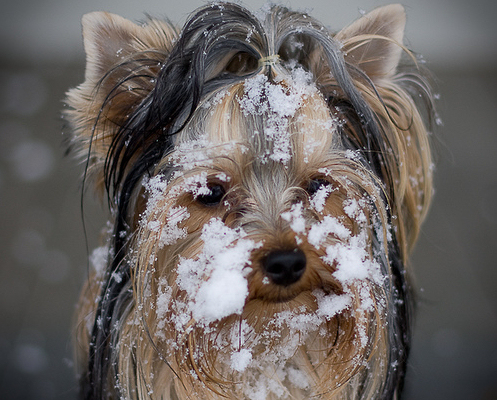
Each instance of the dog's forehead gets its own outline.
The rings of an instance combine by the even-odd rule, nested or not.
[[[332,146],[336,130],[336,124],[323,97],[313,84],[303,78],[299,82],[293,76],[271,81],[264,75],[257,75],[241,83],[215,93],[203,104],[204,115],[202,124],[196,123],[197,128],[202,125],[202,137],[209,140],[204,142],[207,146],[217,147],[222,146],[236,156],[247,158],[264,163],[270,161],[285,165],[296,161],[306,163],[312,159],[322,157]]]

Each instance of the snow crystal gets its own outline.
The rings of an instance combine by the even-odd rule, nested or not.
[[[168,310],[172,294],[172,288],[166,284],[167,282],[162,283],[164,284],[159,285],[159,294],[156,301],[156,312],[159,319],[163,318]]]
[[[97,277],[103,277],[107,264],[109,252],[109,246],[102,246],[93,250],[91,254],[89,259],[92,266],[95,272]]]
[[[243,372],[248,366],[250,363],[252,359],[252,354],[250,350],[246,349],[241,349],[237,352],[233,352],[231,356],[231,368],[239,372]]]
[[[310,332],[315,331],[322,321],[318,317],[316,314],[303,312],[298,313],[294,311],[283,311],[275,315],[274,320],[275,325],[280,328],[283,326],[286,326],[292,330],[301,334],[305,334]],[[295,350],[292,346],[291,343],[287,343],[288,351],[290,357],[293,354]],[[297,341],[293,346],[297,346],[299,344],[299,340],[296,335],[295,337]]]
[[[168,311],[170,306],[170,302],[172,298],[172,287],[168,286],[166,278],[162,278],[159,282],[158,289],[158,293],[156,299],[155,307],[157,318],[157,329],[155,334],[159,338],[164,340],[166,338],[163,330],[166,324],[166,314]]]
[[[230,182],[231,178],[225,173],[222,172],[216,175],[217,180],[218,179],[223,182]]]
[[[146,214],[150,213],[152,210],[156,209],[157,205],[163,197],[163,193],[166,191],[168,182],[163,175],[158,175],[151,178],[144,178],[142,185],[148,193],[147,208]]]
[[[268,105],[271,111],[275,113],[281,117],[290,116],[294,115],[298,107],[301,102],[300,98],[297,98],[297,92],[291,92],[287,94],[285,89],[279,85],[270,84],[266,86],[266,93],[267,97]]]
[[[221,103],[225,96],[227,96],[229,92],[226,90],[221,90],[212,97],[203,103],[201,106],[203,108],[209,109]]]
[[[356,280],[365,280],[372,277],[377,269],[375,263],[371,258],[366,249],[366,242],[365,234],[352,237],[348,243],[340,243],[326,247],[326,255],[322,259],[330,265],[336,264],[337,269],[333,274],[340,282],[346,285],[353,283]]]
[[[324,260],[331,265],[336,261],[337,269],[333,274],[340,282],[346,283],[350,283],[354,280],[359,279],[366,279],[368,276],[368,272],[365,258],[366,254],[364,250],[358,247],[354,247],[349,245],[343,245],[336,245],[327,247]]]
[[[196,175],[190,176],[184,178],[183,183],[182,191],[189,192],[193,194],[194,198],[203,195],[210,195],[211,191],[208,186],[208,179],[207,172],[203,171]]]
[[[193,140],[188,140],[178,143],[174,153],[171,156],[171,160],[173,164],[180,167],[185,170],[189,170],[198,166],[204,166],[212,163],[211,155],[209,149],[212,148],[212,144],[209,140],[206,135],[200,135]]]
[[[296,387],[301,389],[305,389],[309,388],[310,384],[308,380],[306,375],[300,370],[292,367],[288,367],[287,370],[288,378],[291,383]]]
[[[122,281],[123,277],[122,273],[115,272],[114,271],[111,275],[112,278],[115,282],[120,283]]]
[[[348,149],[350,150],[346,150],[344,155],[345,155],[346,158],[353,160],[357,160],[360,156],[360,152],[359,151],[355,151]]]
[[[268,78],[264,75],[257,75],[252,78],[246,80],[244,84],[245,96],[241,99],[239,101],[243,111],[246,114],[253,114],[262,113],[267,111],[267,101],[263,100],[264,89],[266,85],[271,85],[268,82]]]

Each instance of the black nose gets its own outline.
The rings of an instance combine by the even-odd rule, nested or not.
[[[267,275],[274,284],[285,286],[291,285],[299,280],[305,271],[306,265],[306,258],[304,252],[299,249],[287,251],[273,251],[263,259],[262,264]]]

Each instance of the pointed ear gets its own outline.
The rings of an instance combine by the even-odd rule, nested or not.
[[[168,55],[177,36],[177,30],[169,24],[163,21],[151,20],[145,25],[141,26],[117,15],[105,12],[93,12],[83,16],[82,21],[83,38],[86,55],[86,70],[85,79],[89,82],[98,82],[114,67],[131,58],[138,53],[148,52],[150,54],[154,51]]]
[[[404,8],[398,4],[393,4],[378,8],[363,16],[341,31],[334,38],[342,43],[346,61],[357,66],[373,80],[388,78],[395,74],[403,49],[402,45],[406,20]]]
[[[81,157],[88,160],[88,167],[97,182],[102,182],[105,160],[114,136],[120,127],[124,125],[126,118],[154,88],[156,78],[162,65],[166,60],[178,35],[177,30],[167,22],[155,20],[149,20],[146,25],[140,26],[119,16],[104,12],[94,12],[84,16],[82,20],[84,46],[86,54],[85,82],[67,92],[66,103],[69,107],[64,114],[73,132],[72,147],[79,151]]]
[[[87,62],[85,79],[96,82],[102,78],[111,68],[135,51],[133,44],[140,35],[141,28],[132,22],[117,15],[105,12],[93,12],[83,16],[82,21],[82,27],[84,46]]]

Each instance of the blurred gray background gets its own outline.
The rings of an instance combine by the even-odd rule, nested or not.
[[[80,18],[84,13],[96,10],[112,11],[134,20],[142,20],[145,12],[157,17],[166,16],[181,24],[192,10],[205,2],[197,0],[174,1],[144,0],[138,1],[108,0],[11,0],[3,3],[0,18],[0,387],[1,399],[75,399],[77,390],[72,367],[71,340],[71,318],[81,285],[86,275],[87,257],[80,206],[80,178],[83,168],[64,154],[62,127],[59,115],[65,90],[84,81],[84,58],[80,32]],[[497,2],[489,0],[406,0],[408,20],[406,36],[409,47],[422,54],[438,79],[439,111],[444,123],[436,139],[437,160],[435,201],[415,252],[413,263],[420,301],[405,399],[496,400],[497,395],[497,135],[495,124],[497,113]],[[303,8],[335,30],[358,17],[363,12],[387,2],[372,0],[293,0],[287,4],[296,9]],[[101,206],[88,194],[85,205],[89,248],[96,246],[98,233],[106,218]],[[250,9],[258,9],[264,2],[245,0]]]

